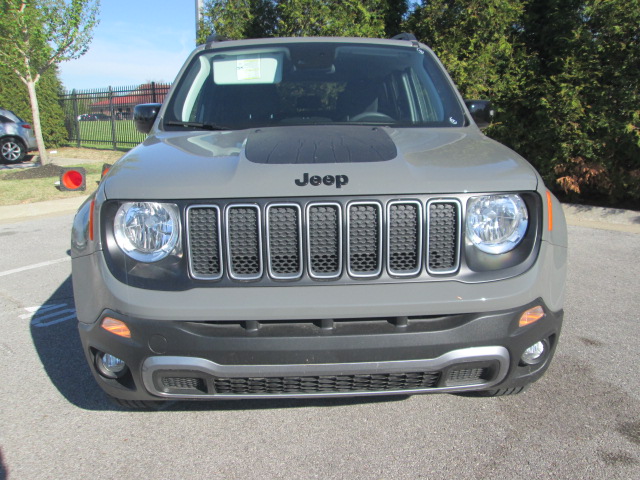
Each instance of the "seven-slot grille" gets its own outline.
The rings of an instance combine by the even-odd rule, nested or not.
[[[422,202],[418,200],[396,200],[388,202],[385,207],[377,201],[354,201],[347,204],[312,202],[303,207],[298,203],[273,203],[262,206],[257,204],[195,205],[187,208],[187,234],[191,275],[196,279],[213,280],[221,278],[225,268],[232,280],[259,280],[267,271],[269,277],[278,280],[294,280],[302,278],[305,272],[313,279],[334,279],[346,274],[355,279],[378,278],[385,268],[391,277],[417,277],[425,271],[432,275],[453,273],[459,268],[460,206],[457,200],[445,200]]]

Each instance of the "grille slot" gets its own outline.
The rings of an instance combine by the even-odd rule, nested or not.
[[[341,208],[339,204],[311,204],[307,210],[307,231],[309,263],[309,274],[316,278],[334,278],[340,276],[342,269],[342,223]]]
[[[293,204],[278,204],[267,207],[267,232],[269,272],[273,278],[290,279],[299,278],[302,274],[302,236],[300,206]]]
[[[387,255],[389,272],[396,276],[410,276],[418,274],[421,270],[422,262],[422,211],[420,202],[411,201],[407,202],[398,201],[389,203],[388,216],[387,246],[388,250]]]
[[[250,280],[259,279],[263,272],[260,210],[257,205],[234,205],[227,208],[227,244],[229,263],[229,271],[232,278],[239,280]]]
[[[354,277],[375,277],[381,273],[382,260],[381,249],[381,230],[382,224],[380,204],[376,203],[355,202],[348,205],[348,229],[347,238],[348,264],[349,274]]]
[[[194,278],[210,280],[222,278],[222,258],[220,228],[220,209],[216,206],[192,206],[187,210],[188,240],[190,255],[190,265],[191,274]]]
[[[214,377],[213,382],[215,394],[245,395],[336,393],[362,392],[399,391],[433,388],[437,385],[439,378],[439,372],[411,372],[409,373],[401,373],[365,374],[328,376],[246,377],[240,377],[228,378]]]
[[[458,202],[454,201],[433,201],[428,203],[428,212],[427,269],[429,273],[436,274],[443,274],[455,272],[457,270],[459,262],[459,252],[458,239],[460,236],[460,208]]]

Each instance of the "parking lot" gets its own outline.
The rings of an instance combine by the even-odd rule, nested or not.
[[[126,412],[108,402],[93,380],[83,358],[76,327],[68,253],[72,215],[57,215],[0,225],[0,418],[0,479],[169,478],[270,478],[481,479],[485,478],[582,479],[636,479],[640,470],[640,378],[638,374],[640,327],[640,234],[576,226],[569,228],[570,253],[565,322],[555,360],[544,378],[520,396],[486,399],[449,395],[341,399],[236,401],[168,404],[158,412]]]

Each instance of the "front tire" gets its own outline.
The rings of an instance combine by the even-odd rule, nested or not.
[[[26,149],[20,141],[13,138],[4,138],[0,143],[0,154],[2,158],[5,162],[12,163],[17,163],[22,162],[26,154]]]

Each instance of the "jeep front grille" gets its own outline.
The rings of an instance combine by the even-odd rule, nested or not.
[[[299,280],[306,276],[313,280],[348,278],[363,280],[388,276],[392,278],[417,277],[421,275],[437,275],[455,273],[459,267],[461,209],[458,201],[453,199],[417,200],[391,200],[385,204],[379,201],[323,202],[266,202],[208,205],[194,205],[187,208],[187,239],[190,272],[193,278],[204,280],[216,280],[222,278],[226,269],[229,279],[239,281],[254,281],[267,277],[274,280],[291,281]]]

